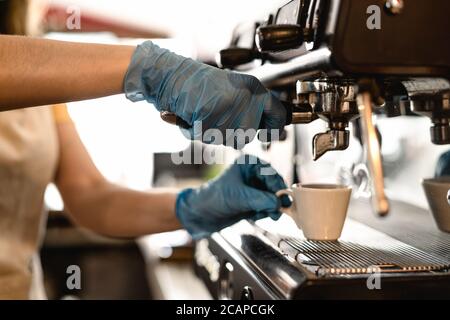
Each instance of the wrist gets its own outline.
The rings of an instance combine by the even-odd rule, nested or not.
[[[199,204],[198,189],[193,189],[189,188],[182,191],[178,194],[176,201],[176,216],[183,227],[187,230],[194,240],[200,239],[208,236],[211,232],[207,231],[202,227],[202,223],[205,217],[198,211],[201,211],[201,207]]]
[[[189,218],[189,211],[190,207],[189,202],[189,198],[194,191],[193,189],[189,188],[190,189],[185,189],[178,193],[176,200],[175,209],[176,216],[177,218],[180,222],[183,227],[190,233],[192,233],[193,229],[192,231],[191,225],[188,218]]]
[[[160,48],[151,41],[146,41],[136,47],[131,59],[131,61],[124,79],[124,89],[127,99],[133,102],[136,102],[145,100],[151,103],[156,103],[157,92],[156,90],[158,81],[157,77],[161,77],[160,73],[153,70],[156,65],[156,60],[161,53],[157,51],[165,50]]]

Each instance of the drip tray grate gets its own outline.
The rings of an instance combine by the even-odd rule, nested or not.
[[[433,255],[422,251],[354,221],[347,221],[342,240],[333,242],[327,241],[309,241],[302,237],[285,237],[280,239],[278,243],[279,248],[304,266],[315,268],[316,274],[320,276],[354,274],[364,274],[377,272],[384,273],[402,273],[440,271],[448,271],[450,267],[450,261],[444,257]]]

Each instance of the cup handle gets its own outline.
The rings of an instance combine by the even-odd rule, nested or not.
[[[291,199],[292,203],[291,207],[281,207],[280,210],[283,213],[285,213],[292,217],[295,215],[292,213],[296,211],[295,207],[295,203],[293,195],[293,191],[290,189],[282,189],[284,190],[279,190],[275,195],[279,198],[285,195],[286,195]]]

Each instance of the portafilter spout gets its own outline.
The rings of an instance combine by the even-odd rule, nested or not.
[[[355,100],[356,87],[352,84],[335,82],[331,81],[318,80],[313,82],[303,82],[297,85],[297,90],[300,100],[308,100],[312,108],[314,115],[328,123],[328,131],[316,134],[313,139],[313,145],[312,147],[314,160],[317,160],[330,151],[338,151],[347,149],[349,145],[350,135],[348,130],[349,122],[357,118],[359,114]]]

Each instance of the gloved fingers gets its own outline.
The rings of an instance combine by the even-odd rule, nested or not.
[[[266,94],[267,90],[256,77],[249,75],[240,73],[232,72],[225,71],[227,75],[229,84],[234,88],[240,90],[246,89],[253,95],[257,95]]]
[[[259,116],[254,112],[253,113],[251,109],[240,112],[230,124],[227,129],[232,128],[234,130],[223,130],[225,133],[224,138],[226,146],[231,147],[237,150],[241,150],[256,137],[259,123]]]
[[[255,137],[258,131],[254,130],[247,130],[241,129],[233,130],[219,129],[221,128],[213,129],[209,129],[205,130],[202,126],[201,121],[196,121],[192,127],[188,128],[180,128],[181,131],[184,137],[190,140],[200,141],[206,144],[221,145],[232,147],[237,150],[240,150],[244,148],[246,144],[250,143]]]
[[[275,170],[272,166],[268,165],[257,165],[253,167],[254,172],[255,170],[254,177],[260,182],[259,187],[262,183],[263,189],[275,193],[283,189],[287,188],[286,184],[283,179]]]
[[[279,174],[275,172],[274,174],[262,175],[260,174],[255,176],[264,186],[265,189],[271,192],[275,193],[279,191],[287,188],[283,178]],[[290,207],[292,203],[287,195],[280,196],[281,206],[284,207]],[[271,166],[263,168],[256,169],[261,173],[265,168],[270,174],[270,170],[275,170]]]
[[[267,213],[263,212],[257,212],[249,211],[251,212],[246,212],[238,214],[236,218],[238,222],[239,221],[243,219],[247,220],[256,221],[266,218],[268,215]]]
[[[246,86],[251,93],[251,97],[249,102],[246,103],[254,108],[247,108],[253,112],[252,117],[253,123],[247,125],[246,127],[250,128],[261,129],[258,135],[258,139],[264,142],[268,142],[278,140],[283,136],[284,128],[286,124],[287,115],[287,111],[283,104],[278,99],[278,98],[269,91],[254,77],[250,77],[245,79]],[[261,112],[255,115],[255,110],[260,111]]]
[[[284,180],[270,164],[261,160],[256,157],[247,155],[240,158],[237,163],[242,163],[243,160],[245,164],[243,168],[243,178],[245,183],[252,186],[265,191],[269,191],[275,193],[282,189],[286,189],[287,187]]]
[[[188,139],[201,141],[207,144],[224,145],[232,147],[239,150],[249,143],[255,138],[263,111],[262,108],[256,111],[250,104],[251,99],[249,99],[243,94],[236,93],[234,96],[228,93],[220,93],[208,98],[204,94],[201,102],[192,101],[186,97],[178,100],[178,108],[183,109],[189,109],[181,106],[186,105],[191,105],[198,103],[190,119],[182,119],[191,124],[190,128],[181,129],[183,134]],[[178,117],[182,118],[187,112],[180,112]]]
[[[284,128],[287,124],[287,111],[283,104],[270,92],[267,92],[262,98],[258,96],[258,99],[262,99],[264,106],[264,111],[262,117],[260,126],[261,130],[258,137],[260,141],[267,142],[280,140],[283,135]]]
[[[269,212],[256,212],[253,217],[249,218],[254,221],[255,221],[263,219],[269,217],[273,220],[277,221],[278,220],[279,220],[282,214],[280,211],[273,211]]]
[[[267,214],[272,213],[278,211],[281,205],[281,201],[273,193],[266,191],[259,190],[255,188],[245,186],[240,191],[241,195],[244,197],[243,201],[243,205],[240,211],[249,212],[255,212]]]
[[[282,214],[280,211],[277,211],[269,213],[269,216],[272,220],[277,221],[281,218]]]
[[[250,155],[243,155],[234,162],[239,166],[244,183],[249,186],[258,189],[265,191],[268,191],[274,194],[280,190],[288,188],[287,187],[284,180],[269,163],[265,162],[254,156]],[[282,207],[290,207],[291,201],[287,195],[283,195],[280,199]]]
[[[180,130],[185,138],[191,140],[202,141],[203,134],[201,126],[201,122],[195,122],[188,128],[184,128],[180,127]]]
[[[223,99],[221,106],[220,118],[215,121],[215,127],[221,128],[222,132],[224,135],[224,144],[238,150],[244,149],[245,145],[253,141],[257,134],[260,124],[260,120],[263,114],[264,105],[258,104],[253,98],[253,94],[251,89],[245,87],[237,88],[234,94]]]
[[[248,133],[240,133],[240,131],[236,131],[235,134],[228,134],[225,140],[225,145],[229,147],[231,147],[236,150],[241,150],[248,144],[252,141],[253,141],[256,135],[256,131]]]

